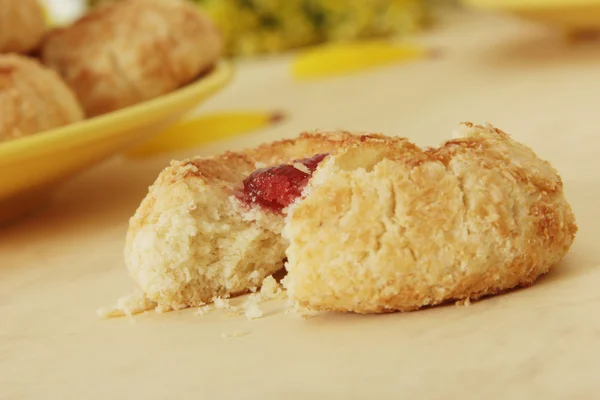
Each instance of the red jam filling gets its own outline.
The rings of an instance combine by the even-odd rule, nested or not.
[[[247,177],[243,183],[243,200],[250,204],[256,204],[275,212],[281,213],[283,209],[290,205],[295,199],[301,196],[302,191],[320,162],[328,155],[326,154],[318,154],[311,158],[296,160],[291,165],[281,165],[257,170]],[[298,163],[305,166],[309,173],[297,168],[293,165]]]

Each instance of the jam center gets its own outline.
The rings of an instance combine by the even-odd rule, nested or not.
[[[259,205],[263,207],[279,213],[293,202],[297,198],[301,196],[302,191],[320,162],[328,155],[326,154],[318,154],[311,158],[296,160],[291,164],[278,166],[256,170],[244,180],[243,198],[247,203]]]

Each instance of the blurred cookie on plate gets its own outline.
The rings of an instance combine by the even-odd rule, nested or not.
[[[157,97],[188,84],[215,64],[221,55],[222,42],[219,34],[209,18],[200,12],[194,5],[182,0],[127,0],[120,2],[110,3],[97,7],[68,27],[55,30],[46,37],[42,46],[41,56],[44,63],[57,71],[75,92],[88,116],[97,116]]]
[[[46,30],[46,25],[43,11],[37,0],[0,0],[0,53],[27,53],[35,49],[41,40]]]
[[[33,59],[15,54],[0,55],[0,141],[14,139],[69,124],[84,119],[84,114],[74,94],[56,73]]]

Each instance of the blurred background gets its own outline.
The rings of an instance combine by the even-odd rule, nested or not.
[[[365,130],[412,136],[422,145],[435,145],[448,136],[448,129],[466,118],[480,122],[492,121],[509,131],[518,130],[533,138],[529,143],[543,150],[547,132],[562,126],[581,125],[581,129],[592,129],[593,125],[581,123],[595,113],[595,102],[584,100],[595,91],[596,73],[600,60],[600,0],[190,0],[178,4],[217,26],[224,42],[224,52],[210,61],[209,68],[199,68],[192,76],[167,85],[168,90],[138,97],[140,90],[151,86],[159,79],[170,79],[171,71],[159,68],[169,56],[173,65],[186,64],[178,55],[204,54],[211,37],[206,35],[183,50],[181,37],[169,43],[179,25],[161,13],[147,12],[153,2],[147,1],[123,25],[134,29],[122,31],[100,28],[89,29],[83,41],[74,21],[90,12],[102,20],[101,8],[111,3],[122,3],[110,8],[121,9],[126,0],[37,0],[43,4],[45,20],[35,2],[38,18],[45,30],[60,34],[40,34],[35,43],[41,55],[31,46],[22,50],[22,57],[36,59],[56,72],[84,105],[97,93],[133,100],[118,104],[98,123],[96,110],[86,109],[84,121],[69,130],[61,130],[66,123],[31,128],[29,134],[55,129],[54,141],[17,140],[0,144],[0,175],[13,178],[0,180],[0,210],[11,217],[54,190],[54,182],[65,180],[118,153],[126,171],[148,161],[148,170],[140,186],[142,191],[169,160],[252,146],[258,143],[297,134],[301,130],[320,128]],[[3,30],[9,45],[31,30],[17,20],[16,37],[10,37],[11,30]],[[31,104],[41,107],[41,116],[57,101],[39,102],[42,96],[30,95]],[[150,15],[146,28],[137,28],[137,15]],[[560,162],[581,165],[582,160],[562,154]],[[21,1],[4,0],[8,10]],[[125,83],[114,89],[114,75]],[[555,143],[569,138],[556,134]],[[108,73],[102,69],[105,64],[114,68]],[[72,39],[61,40],[69,30]],[[20,168],[35,162],[36,168]],[[27,108],[18,106],[14,115]],[[98,90],[90,90],[91,81]],[[132,197],[137,202],[141,192]]]
[[[455,3],[452,1],[410,0],[219,0],[189,0],[211,16],[220,29],[225,39],[227,55],[244,56],[279,52],[285,50],[331,41],[343,41],[356,39],[406,35],[432,24],[432,9],[434,5]],[[54,21],[59,24],[66,24],[84,13],[90,8],[106,3],[120,0],[42,0],[47,7]]]

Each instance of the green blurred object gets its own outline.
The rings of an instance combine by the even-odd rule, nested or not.
[[[347,41],[366,38],[379,38],[393,36],[401,36],[415,31],[424,26],[429,20],[427,1],[421,0],[188,0],[194,2],[211,16],[223,33],[227,55],[233,56],[244,56],[279,52],[309,45],[332,41]],[[91,6],[106,1],[119,1],[117,0],[89,0]]]

